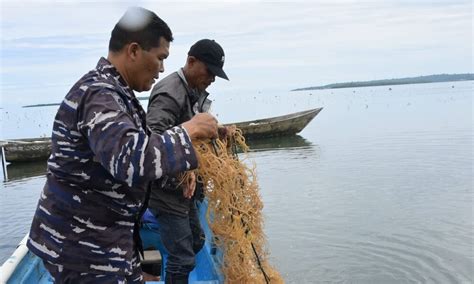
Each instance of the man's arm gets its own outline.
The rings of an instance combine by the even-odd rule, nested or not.
[[[161,136],[155,133],[148,136],[143,129],[137,127],[133,119],[127,112],[123,110],[114,98],[117,94],[110,92],[87,92],[78,107],[78,129],[88,139],[90,148],[95,154],[97,159],[101,164],[115,179],[125,182],[130,186],[157,179],[164,175],[174,175],[197,167],[197,160],[188,132],[193,138],[204,137],[211,137],[217,133],[217,124],[209,117],[203,117],[183,127],[179,126],[165,131]]]

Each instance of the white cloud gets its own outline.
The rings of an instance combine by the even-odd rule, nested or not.
[[[1,2],[1,92],[8,102],[17,100],[18,94],[10,92],[16,83],[24,86],[22,76],[28,76],[28,85],[35,86],[41,85],[44,81],[57,80],[70,84],[94,66],[100,56],[106,56],[110,31],[128,6],[141,6],[153,10],[169,24],[173,31],[175,39],[171,46],[171,53],[165,64],[165,76],[183,65],[190,45],[202,38],[215,38],[225,49],[227,59],[225,69],[232,81],[213,85],[210,91],[224,92],[240,88],[251,89],[306,87],[295,85],[308,82],[309,86],[342,81],[380,79],[390,77],[444,73],[472,72],[472,3],[468,1],[429,3],[422,1],[306,1],[290,2],[242,1],[208,2],[102,1],[51,1],[29,2],[12,0]],[[58,87],[48,87],[48,96],[57,101],[64,96],[64,84],[58,83]],[[40,102],[51,101],[44,96],[28,98]]]

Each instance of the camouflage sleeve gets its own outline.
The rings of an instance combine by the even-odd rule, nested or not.
[[[149,181],[157,179],[164,175],[172,175],[197,167],[197,159],[189,137],[184,128],[180,127],[175,127],[164,132],[160,135],[153,133],[149,137],[142,128],[138,128],[135,122],[138,118],[138,114],[133,117],[127,112],[121,99],[115,92],[86,92],[79,105],[78,112],[78,129],[88,140],[90,148],[94,152],[96,159],[115,179],[126,183],[131,187]]]

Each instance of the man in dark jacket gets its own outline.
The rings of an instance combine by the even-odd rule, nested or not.
[[[164,176],[173,175],[197,167],[197,160],[190,139],[217,136],[217,121],[207,113],[159,134],[151,132],[145,123],[146,115],[132,90],[139,92],[149,90],[163,68],[163,60],[168,57],[172,34],[167,24],[153,12],[140,8],[130,8],[113,29],[109,45],[108,57],[100,59],[96,68],[83,76],[69,91],[59,108],[54,121],[52,137],[52,152],[48,162],[47,180],[40,198],[31,227],[27,247],[40,258],[57,283],[143,283],[138,253],[140,245],[137,225],[145,206],[150,182]]]
[[[209,94],[205,91],[215,80],[216,76],[229,80],[222,68],[225,60],[224,50],[215,40],[204,39],[197,42],[190,48],[185,66],[181,69],[171,74],[162,80],[153,88],[149,101],[147,115],[147,123],[153,131],[159,133],[189,120],[198,113],[207,112],[210,106],[210,101],[206,98]],[[195,266],[195,256],[204,245],[204,235],[198,217],[194,196],[203,195],[199,191],[193,194],[196,187],[195,177],[183,185],[178,185],[180,181],[176,176],[169,175],[154,183],[154,187],[160,190],[153,190],[150,198],[149,209],[157,217],[162,242],[168,253],[165,283],[188,283],[188,276]]]

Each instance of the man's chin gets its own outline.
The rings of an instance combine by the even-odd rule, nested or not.
[[[144,87],[139,90],[134,90],[137,92],[143,92],[151,90],[151,89],[153,85],[151,84],[152,85],[148,85]]]

